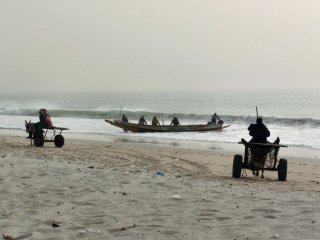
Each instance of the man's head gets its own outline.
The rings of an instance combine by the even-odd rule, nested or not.
[[[262,124],[262,118],[260,117],[259,116],[256,120],[257,125],[258,124]]]
[[[40,109],[39,112],[39,114],[44,115],[48,114],[47,113],[47,110],[45,109]]]

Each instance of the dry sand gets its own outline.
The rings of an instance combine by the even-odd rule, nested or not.
[[[239,179],[231,179],[232,155],[211,150],[201,150],[162,146],[161,144],[137,142],[98,142],[67,139],[64,147],[60,149],[47,142],[43,148],[37,148],[29,145],[24,137],[0,135],[0,184],[1,188],[0,223],[1,233],[19,239],[242,239],[320,239],[320,160],[288,158],[288,182],[277,182],[277,172],[265,172],[265,179],[255,177],[247,170],[248,177]],[[157,171],[163,171],[163,176],[157,175]],[[51,227],[54,223],[61,227]]]

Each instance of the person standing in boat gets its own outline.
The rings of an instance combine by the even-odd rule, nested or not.
[[[214,113],[211,118],[211,124],[217,124],[217,120],[219,124],[220,120],[221,121],[218,115],[216,114],[218,113]]]
[[[178,121],[177,117],[173,116],[175,117],[173,118],[171,123],[170,126],[179,126],[180,124],[179,119]]]
[[[128,118],[124,115],[122,117],[122,121],[124,122],[128,122]]]
[[[157,118],[156,117],[155,115],[152,120],[152,126],[159,126],[160,124]]]
[[[141,125],[147,125],[147,123],[145,119],[144,120],[144,116],[140,116],[142,117],[140,118],[138,124]]]

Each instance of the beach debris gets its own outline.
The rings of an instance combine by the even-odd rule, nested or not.
[[[108,232],[110,233],[114,233],[128,230],[136,227],[137,225],[134,223],[133,225],[125,226],[119,228],[109,229]]]
[[[160,170],[156,172],[156,175],[160,176],[164,176],[165,174],[165,172]]]
[[[85,229],[80,231],[81,234],[84,235],[88,233],[92,233],[98,235],[102,235],[102,232],[100,230],[96,230],[91,228],[87,228]]]
[[[181,196],[179,195],[173,195],[171,196],[170,197],[170,198],[175,199],[181,199]]]
[[[30,238],[32,235],[32,233],[26,233],[28,234],[21,235],[17,237],[12,237],[11,235],[7,235],[3,234],[3,239],[8,240],[19,240],[27,238]]]
[[[88,168],[94,169],[94,166],[89,166]]]
[[[271,238],[279,238],[279,234],[275,233],[277,234],[273,234],[275,235]]]
[[[7,235],[3,234],[3,239],[8,240],[14,240],[14,237],[10,236],[12,235]]]
[[[55,223],[52,223],[52,227],[56,228],[54,227],[59,227],[61,226]]]

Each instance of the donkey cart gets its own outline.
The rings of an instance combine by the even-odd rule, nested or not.
[[[68,128],[56,127],[48,127],[50,128],[45,128],[40,131],[42,132],[35,132],[34,135],[33,139],[34,141],[34,145],[37,147],[41,147],[43,146],[45,142],[53,142],[55,146],[60,148],[63,147],[65,140],[64,142],[64,138],[61,133],[65,130],[68,130]],[[51,132],[51,134],[47,134],[50,132]]]
[[[279,161],[277,158],[280,147],[288,147],[285,145],[281,145],[277,143],[254,143],[248,142],[243,139],[242,138],[240,144],[244,144],[245,147],[244,158],[239,154],[235,154],[233,161],[232,176],[235,178],[240,178],[243,171],[242,170],[248,169],[252,171],[255,176],[259,176],[259,170],[263,171],[261,177],[264,178],[263,174],[265,170],[268,171],[278,171],[278,181],[286,181],[287,175],[287,160],[282,157]]]
[[[33,132],[33,136],[31,139],[31,145],[33,145],[37,147],[43,147],[45,142],[53,142],[55,146],[60,148],[63,147],[65,140],[64,142],[64,138],[62,135],[62,131],[66,130],[70,130],[68,128],[58,127],[53,126],[53,127],[42,128],[41,130],[36,130],[33,125],[35,125],[33,123],[25,121],[26,132],[28,133]]]

